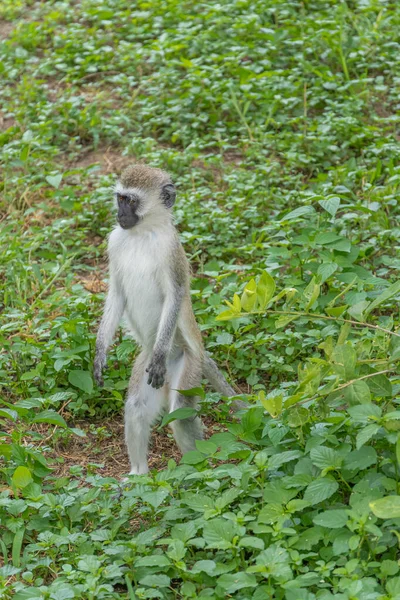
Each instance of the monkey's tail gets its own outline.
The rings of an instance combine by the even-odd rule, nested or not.
[[[215,391],[226,397],[236,396],[237,394],[234,389],[230,386],[221,372],[215,362],[208,354],[209,353],[204,353],[203,366],[203,375],[209,382]]]
[[[209,382],[215,391],[226,397],[230,397],[238,395],[232,387],[228,383],[213,359],[205,351],[203,361],[203,375]],[[236,412],[249,406],[241,400],[236,400],[232,403],[232,407]]]

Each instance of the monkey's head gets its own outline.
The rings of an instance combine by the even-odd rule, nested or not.
[[[118,213],[117,219],[120,226],[124,229],[131,229],[140,221],[151,215],[164,215],[174,205],[176,194],[175,188],[168,174],[163,170],[142,165],[131,165],[125,169],[116,185],[115,190]]]

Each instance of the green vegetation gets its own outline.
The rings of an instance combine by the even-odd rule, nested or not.
[[[125,0],[44,1],[2,0],[0,7],[0,131],[2,174],[0,253],[1,310],[0,339],[0,585],[1,598],[66,600],[203,598],[248,600],[400,600],[400,479],[399,184],[400,4],[386,0],[253,0],[129,2]],[[234,419],[227,401],[206,390],[201,410],[210,437],[180,459],[164,425],[152,453],[153,474],[120,480],[128,464],[113,462],[106,446],[123,442],[110,424],[121,421],[123,400],[135,351],[133,341],[122,335],[111,351],[103,390],[94,388],[91,373],[95,332],[104,294],[106,236],[114,224],[110,189],[120,168],[135,159],[170,170],[179,190],[175,216],[193,270],[193,303],[206,345],[251,406]]]

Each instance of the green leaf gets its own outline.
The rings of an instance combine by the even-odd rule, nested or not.
[[[236,317],[238,315],[231,310],[225,310],[227,311],[223,311],[216,316],[216,321],[221,321],[230,320]]]
[[[344,389],[344,400],[351,405],[371,403],[371,395],[369,387],[365,381],[356,381]]]
[[[319,478],[311,482],[307,487],[304,493],[304,500],[308,502],[312,505],[317,504],[329,498],[336,492],[339,487],[338,483],[332,476],[325,477]]]
[[[354,372],[357,360],[357,356],[355,350],[351,346],[347,344],[343,344],[335,347],[332,354],[332,359],[335,364],[335,370],[344,381],[347,381],[354,378]]]
[[[370,424],[365,427],[361,430],[359,432],[357,435],[356,442],[356,448],[359,449],[366,443],[377,433],[380,428],[380,425],[374,424]]]
[[[148,587],[159,588],[170,587],[170,579],[167,575],[161,574],[150,574],[152,575],[147,575],[141,578],[139,581],[140,584]]]
[[[374,448],[370,446],[364,446],[357,450],[351,452],[346,456],[343,464],[343,468],[350,471],[357,471],[368,468],[370,466],[376,464],[377,460],[377,454]]]
[[[260,390],[258,397],[260,402],[263,406],[274,419],[281,414],[282,410],[283,398],[282,394],[269,394],[266,398],[264,390]]]
[[[400,518],[400,495],[392,495],[370,502],[369,505],[372,511],[378,518],[385,519],[395,519]]]
[[[251,312],[254,308],[256,304],[257,300],[257,293],[256,295],[257,286],[255,280],[251,279],[249,283],[245,286],[241,299],[241,305],[242,309],[246,312]]]
[[[319,281],[321,284],[323,283],[337,271],[338,267],[339,266],[335,263],[323,263],[318,267],[317,274],[319,277]]]
[[[339,453],[332,449],[328,447],[322,446],[318,446],[320,447],[314,448],[310,451],[310,457],[313,464],[321,469],[334,468],[340,467],[342,463],[342,458]]]
[[[308,205],[306,206],[301,206],[298,208],[290,212],[281,219],[281,222],[294,220],[305,216],[306,215],[310,215],[315,213],[315,210],[313,206]]]
[[[369,378],[366,380],[371,392],[379,397],[392,397],[393,395],[392,385],[388,378],[384,374],[380,374]]]
[[[205,458],[204,454],[200,452],[195,450],[196,451],[189,451],[185,453],[182,457],[181,462],[183,464],[193,465],[198,464],[204,461],[206,459]]]
[[[274,280],[270,274],[266,271],[264,271],[261,276],[258,282],[257,287],[257,297],[260,309],[264,309],[270,301],[275,293],[276,285]]]
[[[203,388],[201,387],[196,387],[194,388],[187,389],[181,390],[182,389],[177,390],[179,393],[185,397],[199,397],[203,400],[205,399],[206,395]]]
[[[195,442],[197,450],[203,454],[207,456],[211,456],[212,455],[218,450],[218,446],[212,442],[208,440],[196,440]]]
[[[91,394],[93,391],[93,381],[91,375],[88,371],[80,370],[74,370],[69,372],[68,377],[68,381],[74,386],[88,394]]]
[[[257,581],[255,575],[250,574],[243,572],[237,572],[239,573],[221,575],[217,580],[217,584],[224,589],[227,594],[232,594],[241,589],[252,587],[251,588],[257,587]]]
[[[340,198],[338,197],[332,197],[324,201],[323,199],[317,203],[333,217],[335,217],[335,215],[340,205]]]
[[[12,478],[12,486],[18,489],[22,489],[32,482],[33,480],[31,472],[27,467],[23,466],[18,466],[14,472]]]
[[[59,188],[63,175],[61,174],[56,174],[58,175],[50,176],[52,175],[46,176],[46,181],[53,187],[57,189]]]
[[[348,520],[348,515],[346,510],[338,509],[334,509],[332,510],[328,510],[321,513],[314,517],[313,520],[314,524],[318,525],[332,529],[336,529],[341,528],[345,526]]]
[[[380,305],[399,293],[400,291],[400,280],[391,285],[383,292],[372,302],[370,304],[364,312],[366,316],[367,315]]]
[[[189,407],[184,407],[175,410],[165,415],[162,420],[160,427],[163,427],[172,422],[176,420],[183,420],[197,415],[197,410],[193,408]]]
[[[55,411],[51,410],[44,410],[37,414],[32,420],[32,422],[37,423],[47,423],[59,426],[65,428],[69,427],[68,426],[63,417]]]
[[[233,538],[236,533],[236,528],[232,521],[220,518],[216,518],[206,522],[203,529],[203,536],[207,544],[207,548],[223,549],[227,549],[231,547]]]
[[[375,421],[380,418],[382,414],[382,410],[378,405],[370,403],[371,404],[365,404],[349,407],[348,411],[354,423],[358,423],[367,424],[372,421]]]
[[[12,547],[12,563],[14,567],[20,567],[21,561],[20,562],[22,544],[25,532],[25,528],[23,527],[17,531],[14,536]]]

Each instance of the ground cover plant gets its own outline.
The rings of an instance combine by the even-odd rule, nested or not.
[[[0,6],[0,139],[1,145],[0,262],[0,592],[4,599],[194,598],[276,600],[400,600],[400,473],[399,182],[400,6],[385,0],[323,1],[238,0],[192,3],[164,0],[156,3],[115,0],[52,1],[3,0]],[[128,468],[122,433],[123,400],[136,347],[122,330],[111,351],[103,390],[94,387],[91,370],[96,327],[106,288],[105,239],[114,222],[111,189],[119,170],[134,160],[169,169],[178,189],[176,221],[193,268],[192,299],[206,344],[249,407],[233,417],[229,401],[203,387],[201,413],[207,427],[206,439],[182,458],[176,450],[165,418],[154,431],[149,475],[121,481]]]

